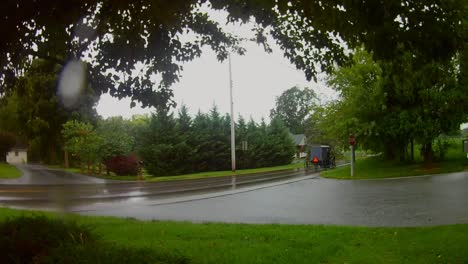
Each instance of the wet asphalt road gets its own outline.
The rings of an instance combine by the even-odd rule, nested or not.
[[[142,219],[177,220],[199,222],[270,223],[355,225],[366,226],[418,226],[462,223],[468,223],[468,171],[443,175],[399,179],[343,181],[319,178],[317,174],[300,171],[292,171],[266,175],[256,175],[257,179],[277,177],[275,180],[238,184],[246,179],[236,178],[236,187],[232,186],[230,177],[215,180],[218,184],[211,181],[174,182],[164,183],[111,183],[67,185],[18,185],[14,186],[0,185],[0,203],[7,206],[23,208],[56,210],[60,207],[79,214],[130,217]],[[283,173],[291,175],[280,179]]]
[[[0,179],[0,184],[35,185],[46,185],[69,184],[91,184],[111,182],[112,181],[87,176],[73,173],[66,172],[61,170],[48,168],[40,165],[29,164],[27,165],[16,165],[17,168],[22,172],[22,176],[20,178],[10,179]]]

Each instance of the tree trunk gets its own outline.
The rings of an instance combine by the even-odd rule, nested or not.
[[[47,163],[50,164],[56,164],[56,155],[55,150],[53,144],[49,144],[48,147],[48,159]]]
[[[64,153],[64,164],[65,168],[69,168],[69,162],[68,155],[68,151],[65,150]]]
[[[386,142],[385,145],[384,151],[384,155],[385,159],[390,160],[396,160],[398,157],[398,149],[395,144],[396,143],[390,142]]]
[[[411,161],[414,161],[414,139],[412,139],[410,140],[411,152]]]
[[[106,171],[106,175],[109,176],[110,174],[109,168],[108,165],[108,160],[107,158],[104,162],[105,167]]]
[[[407,143],[404,143],[406,144],[400,146],[400,148],[398,152],[399,152],[399,158],[400,162],[402,162],[406,161],[407,157]]]
[[[432,165],[434,155],[432,146],[432,142],[428,142],[424,144],[423,149],[423,153],[424,163],[426,167],[431,167]]]

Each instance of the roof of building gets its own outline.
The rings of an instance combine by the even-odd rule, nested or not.
[[[290,134],[296,146],[297,145],[306,145],[306,136],[303,134]]]
[[[18,142],[9,150],[12,151],[17,151],[21,150],[23,151],[27,151],[28,147],[28,145],[20,141],[16,141]]]

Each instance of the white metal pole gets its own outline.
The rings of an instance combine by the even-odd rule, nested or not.
[[[351,145],[350,150],[351,148],[351,177],[354,177],[355,164],[355,160],[354,145]]]
[[[232,70],[231,61],[231,57],[230,52],[228,56],[229,62],[229,69],[230,89],[230,106],[231,126],[231,153],[232,171],[234,172],[236,169],[236,163],[235,142],[235,131],[234,114],[233,91]]]

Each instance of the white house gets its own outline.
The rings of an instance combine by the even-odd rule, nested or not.
[[[14,164],[23,164],[27,163],[27,148],[18,144],[15,146],[7,153],[6,158],[7,163]]]
[[[305,135],[303,134],[290,134],[291,137],[296,147],[296,158],[303,158],[307,156],[306,149],[307,143],[307,139]]]

